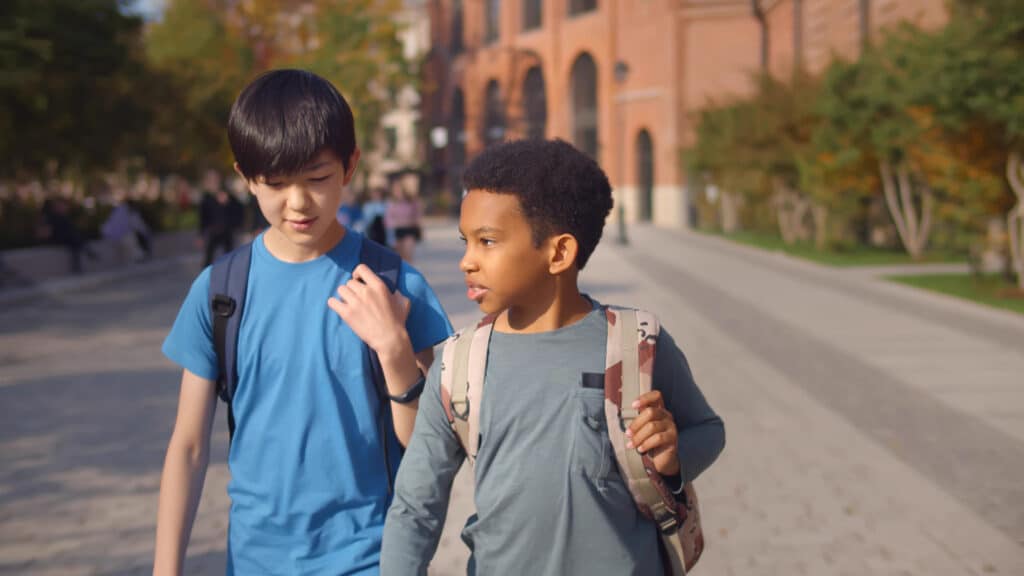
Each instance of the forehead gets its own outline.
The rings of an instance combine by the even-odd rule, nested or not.
[[[483,226],[507,228],[520,225],[528,227],[528,223],[523,213],[519,199],[515,194],[497,193],[485,190],[474,189],[469,191],[463,200],[461,207],[460,224],[465,232],[470,232],[474,229]]]
[[[290,178],[331,166],[340,165],[341,161],[335,153],[329,149],[324,149],[309,159],[297,173],[291,174],[274,174],[257,176],[257,180],[265,180],[273,178]]]

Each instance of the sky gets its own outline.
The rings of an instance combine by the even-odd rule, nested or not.
[[[142,15],[145,19],[149,20],[158,19],[162,11],[167,0],[134,0],[134,4],[132,7],[131,12]]]

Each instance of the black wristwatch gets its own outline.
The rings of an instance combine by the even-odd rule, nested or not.
[[[391,401],[401,404],[407,404],[412,402],[419,398],[425,387],[425,376],[421,370],[419,370],[419,377],[414,384],[403,393],[399,395],[388,395]]]

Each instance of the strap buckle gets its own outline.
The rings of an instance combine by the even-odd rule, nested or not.
[[[230,317],[234,314],[236,307],[236,303],[234,299],[228,296],[222,294],[218,294],[214,296],[212,304],[213,312],[218,316],[226,318]]]

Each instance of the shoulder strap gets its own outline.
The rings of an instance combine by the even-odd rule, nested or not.
[[[376,352],[368,346],[364,346],[368,359],[369,372],[378,400],[378,429],[387,475],[387,488],[389,496],[393,491],[393,479],[395,472],[392,468],[389,447],[395,434],[387,434],[394,429],[391,419],[390,401],[382,365]],[[392,293],[398,290],[399,277],[402,260],[396,252],[364,236],[361,242],[359,261],[367,265],[385,284]],[[396,448],[401,449],[400,445]]]
[[[384,282],[392,293],[398,289],[399,275],[402,261],[398,253],[364,236],[362,242],[360,253],[360,261],[370,267]]]
[[[620,472],[641,513],[656,523],[661,535],[663,558],[671,574],[682,575],[695,564],[703,549],[703,541],[696,504],[696,495],[691,484],[686,484],[683,502],[678,502],[655,468],[649,456],[626,447],[627,439],[624,433],[638,414],[631,404],[641,395],[651,390],[657,340],[660,333],[660,324],[654,314],[636,309],[607,307],[605,311],[608,324],[605,385],[607,426]]]
[[[251,243],[247,243],[218,258],[211,268],[209,293],[211,317],[213,321],[213,341],[218,361],[217,394],[228,406],[229,437],[233,435],[235,425],[232,407],[232,401],[237,385],[237,341],[244,306],[251,259]]]
[[[476,326],[462,329],[446,341],[442,354],[441,377],[441,398],[448,420],[465,451],[469,462],[474,466],[480,443],[479,419],[489,343],[496,315],[489,315],[481,320]]]

